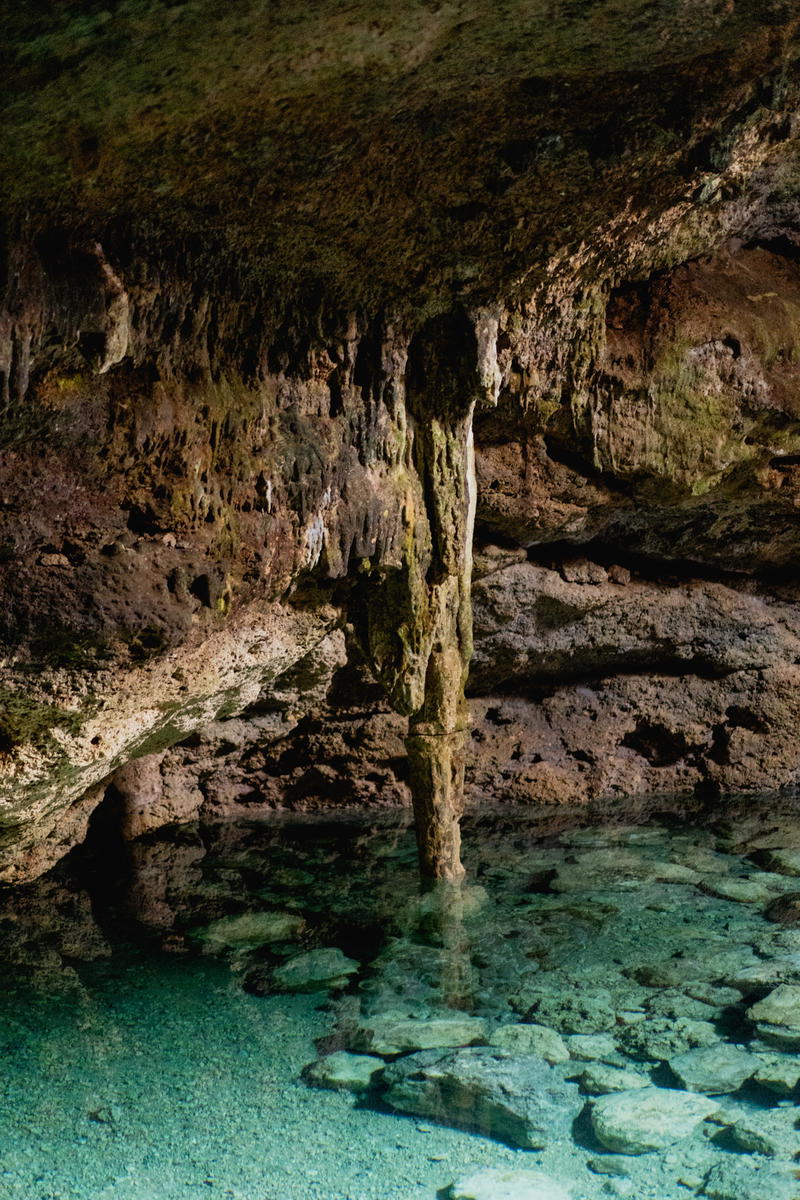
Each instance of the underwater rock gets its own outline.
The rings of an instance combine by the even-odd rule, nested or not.
[[[335,989],[346,986],[350,976],[359,971],[359,962],[349,958],[338,948],[327,947],[317,949],[295,956],[275,969],[271,976],[271,990],[275,992],[306,992]]]
[[[594,1063],[583,1071],[579,1078],[583,1091],[591,1095],[603,1095],[639,1089],[649,1086],[651,1081],[645,1076],[633,1070],[622,1069],[603,1063]]]
[[[563,1034],[593,1033],[613,1028],[617,1019],[610,992],[606,988],[598,987],[590,989],[577,985],[571,991],[539,986],[535,983],[511,997],[510,1002],[513,1008],[528,1020],[550,1026]]]
[[[587,1164],[590,1170],[596,1174],[624,1179],[635,1173],[636,1169],[640,1164],[639,1158],[635,1156],[626,1156],[619,1154],[603,1154],[592,1157]]]
[[[692,958],[669,960],[664,962],[644,964],[630,970],[631,978],[645,986],[655,988],[684,988],[690,983],[701,982],[714,976],[709,973],[711,969],[708,964]]]
[[[570,1138],[572,1121],[582,1106],[576,1085],[565,1081],[541,1059],[531,1055],[515,1055],[489,1047],[476,1047],[452,1052],[427,1051],[400,1058],[385,1069],[384,1078],[387,1089],[383,1098],[393,1109],[433,1119],[495,1138],[522,1149],[538,1149]]]
[[[652,862],[653,877],[657,882],[692,885],[697,884],[701,878],[699,871],[688,865],[675,862],[659,862]]]
[[[797,1122],[800,1111],[796,1108],[788,1109],[769,1109],[763,1112],[754,1111],[736,1122],[730,1127],[733,1140],[738,1147],[746,1152],[760,1154],[765,1156],[792,1159],[798,1150],[798,1135]]]
[[[704,879],[700,885],[702,891],[715,897],[743,903],[760,903],[769,899],[771,894],[770,889],[758,880],[733,877],[709,878]]]
[[[688,992],[689,985],[714,982],[719,985],[732,986],[732,980],[739,977],[743,971],[764,966],[748,944],[737,948],[716,950],[709,946],[707,954],[701,959],[693,955],[671,958],[661,962],[644,964],[631,970],[630,976],[644,986],[666,988],[680,988]]]
[[[467,1176],[463,1176],[452,1184],[447,1193],[448,1200],[571,1200],[571,1194],[566,1187],[540,1171],[485,1168]]]
[[[756,1022],[759,1035],[769,1041],[774,1041],[788,1047],[800,1047],[800,986],[782,984],[749,1009],[747,1015]]]
[[[793,954],[773,959],[765,959],[748,966],[744,966],[738,971],[730,973],[726,978],[726,983],[735,988],[746,997],[755,992],[784,983],[792,983],[800,980],[800,956]]]
[[[774,849],[763,854],[763,864],[771,871],[791,877],[800,876],[800,849]]]
[[[372,1087],[376,1074],[384,1068],[384,1062],[376,1057],[352,1054],[345,1051],[336,1051],[310,1064],[303,1069],[302,1078],[308,1083],[314,1086],[334,1090],[345,1090],[357,1093],[368,1091]]]
[[[602,1097],[593,1103],[591,1114],[592,1125],[597,1138],[607,1149],[626,1154],[639,1154],[665,1148],[691,1135],[699,1124],[714,1112],[716,1105],[713,1101],[682,1092],[658,1088],[645,1088]]]
[[[410,1018],[400,1014],[388,1014],[372,1018],[360,1026],[355,1035],[356,1048],[389,1057],[410,1052],[447,1048],[464,1047],[486,1039],[487,1023],[483,1019],[457,1014],[445,1017],[421,1018]]]
[[[712,1094],[723,1094],[738,1090],[756,1071],[760,1062],[755,1056],[729,1043],[720,1042],[713,1045],[697,1048],[669,1059],[669,1066],[686,1091]]]
[[[719,1009],[739,1004],[741,1000],[741,994],[737,989],[720,985],[697,981],[686,984],[685,991],[687,996],[712,1008]]]
[[[671,1019],[663,1018],[649,1018],[637,1024],[620,1028],[618,1038],[624,1049],[633,1056],[648,1060],[667,1061],[676,1055],[697,1047],[712,1045],[720,1040],[719,1035],[711,1022],[684,1018]]]
[[[800,1055],[776,1054],[767,1055],[759,1054],[760,1065],[753,1077],[754,1081],[780,1096],[790,1096],[800,1083]]]
[[[777,1169],[767,1161],[733,1159],[719,1163],[712,1167],[707,1176],[701,1194],[711,1200],[777,1200],[797,1200],[797,1183],[790,1171]]]
[[[294,913],[270,910],[259,912],[250,912],[218,919],[206,926],[190,930],[190,936],[203,943],[208,952],[218,953],[227,949],[252,949],[267,944],[288,940],[297,936],[305,926],[303,918]]]
[[[680,989],[661,989],[647,999],[645,1006],[646,1012],[652,1017],[664,1017],[672,1019],[684,1018],[702,1020],[711,1020],[721,1015],[722,1009],[703,1000],[698,1000]],[[739,993],[734,992],[737,1002],[741,999]]]
[[[793,892],[782,895],[771,902],[763,912],[767,919],[776,923],[792,927],[800,925],[800,892]]]
[[[601,1062],[615,1066],[625,1066],[627,1062],[626,1058],[620,1052],[613,1037],[607,1033],[601,1034],[578,1034],[570,1036],[565,1039],[571,1058],[578,1061]]]
[[[570,1054],[562,1037],[554,1030],[546,1026],[535,1024],[506,1024],[494,1030],[488,1040],[490,1045],[515,1053],[532,1054],[539,1056],[551,1065],[569,1060]]]

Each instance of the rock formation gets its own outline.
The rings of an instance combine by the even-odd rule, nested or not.
[[[405,802],[412,781],[427,873],[458,875],[458,817],[465,766],[467,797],[535,803],[674,789],[763,789],[797,782],[797,550],[800,539],[800,188],[796,14],[789,0],[568,5],[420,3],[295,6],[130,0],[111,11],[76,2],[9,12],[3,121],[0,481],[0,879],[35,876],[81,839],[92,810],[108,795],[132,834],[167,820],[263,807]],[[473,519],[475,550],[475,659],[470,664]]]

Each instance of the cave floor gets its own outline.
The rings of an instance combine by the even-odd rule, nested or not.
[[[573,814],[563,809],[474,813],[463,823],[468,884],[419,893],[413,839],[404,814],[380,820],[266,821],[161,830],[124,847],[111,845],[100,821],[86,846],[37,883],[0,895],[0,1196],[8,1200],[178,1200],[196,1196],[258,1200],[416,1200],[451,1195],[480,1200],[594,1200],[609,1196],[661,1200],[698,1195],[724,1200],[792,1200],[800,1194],[800,803],[795,796],[726,797],[712,808],[685,810],[676,799]],[[538,1181],[502,1180],[493,1172],[539,1171]],[[448,1193],[455,1179],[490,1170]]]

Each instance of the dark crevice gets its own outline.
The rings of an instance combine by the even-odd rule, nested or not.
[[[682,732],[669,729],[661,723],[640,718],[636,724],[636,728],[625,735],[620,745],[634,750],[655,767],[669,766],[693,756],[700,748],[690,743]]]
[[[616,565],[626,568],[639,579],[665,584],[695,581],[722,583],[734,589],[741,589],[757,576],[723,569],[707,563],[688,559],[668,559],[634,550],[598,538],[583,542],[556,541],[529,546],[527,553],[530,562],[556,570],[564,563],[579,558],[585,558],[606,568]]]
[[[609,662],[595,666],[577,663],[558,670],[543,671],[535,675],[519,676],[498,681],[494,680],[484,687],[468,682],[467,695],[472,698],[491,695],[501,697],[522,697],[539,702],[552,696],[561,688],[579,684],[589,687],[610,682],[615,679],[638,676],[679,678],[690,677],[712,681],[724,679],[738,672],[732,668],[723,668],[714,663],[697,659],[686,660],[673,657],[655,659],[651,653],[643,653],[620,663]],[[764,667],[755,664],[747,669],[755,673]]]
[[[589,481],[627,498],[633,497],[634,485],[629,481],[622,479],[607,472],[597,470],[581,452],[570,448],[551,435],[545,433],[543,440],[548,456],[552,461],[569,469]]]

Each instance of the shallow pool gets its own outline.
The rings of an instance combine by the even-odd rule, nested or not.
[[[679,815],[676,802],[575,814],[560,810],[474,814],[464,823],[467,884],[422,893],[417,882],[413,838],[402,815],[371,824],[349,820],[266,822],[166,830],[123,848],[95,841],[35,885],[2,895],[0,1025],[0,1196],[9,1200],[180,1200],[197,1196],[245,1200],[358,1200],[474,1195],[476,1200],[629,1197],[660,1200],[697,1195],[726,1200],[789,1200],[798,1195],[800,1036],[800,830],[800,805],[786,796],[728,800],[713,810]],[[485,1169],[540,1172],[538,1190],[507,1190]],[[479,1171],[478,1182],[446,1191]]]

